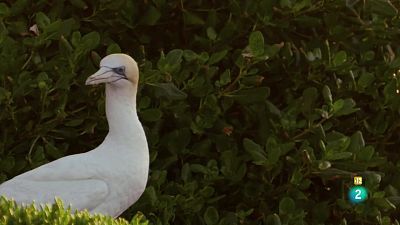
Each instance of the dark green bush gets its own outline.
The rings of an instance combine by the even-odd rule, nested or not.
[[[148,186],[140,201],[123,215],[129,219],[139,209],[155,224],[219,224],[399,224],[397,208],[399,203],[400,173],[398,146],[399,108],[398,79],[400,63],[398,2],[387,0],[314,0],[204,1],[172,1],[86,0],[52,1],[8,0],[0,4],[0,159],[0,176],[2,181],[64,155],[87,151],[100,143],[107,131],[104,109],[103,90],[84,87],[85,78],[95,71],[102,56],[116,52],[130,53],[141,66],[141,81],[138,102],[139,115],[145,127],[151,151],[151,171]],[[370,197],[364,204],[352,205],[346,198],[348,189],[352,184],[352,177],[357,174],[363,176]],[[37,25],[39,33],[28,30],[32,25]]]

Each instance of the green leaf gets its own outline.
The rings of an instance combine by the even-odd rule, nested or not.
[[[322,93],[323,91],[323,96],[326,103],[331,104],[332,102],[332,94],[329,87],[326,85],[324,85],[323,89]]]
[[[311,0],[301,0],[303,1],[298,1],[293,5],[292,9],[294,12],[298,12],[302,10],[303,8],[308,7],[311,5]]]
[[[69,0],[72,5],[79,9],[80,9],[84,10],[88,8],[88,5],[84,2],[86,1],[80,0]]]
[[[331,167],[331,163],[328,161],[323,160],[318,163],[318,168],[321,170],[325,170]]]
[[[398,13],[398,11],[396,7],[392,4],[390,0],[369,0],[368,3],[368,5],[370,5],[371,10],[376,13],[383,16],[390,17],[395,17]]]
[[[349,151],[355,153],[359,152],[363,147],[364,149],[365,143],[362,132],[358,131],[356,131],[351,137],[351,142],[349,147]]]
[[[245,86],[260,86],[265,78],[265,77],[258,75],[251,75],[247,76],[247,75],[241,79],[241,84],[243,84]]]
[[[385,99],[385,103],[387,104],[390,101],[395,98],[397,93],[396,94],[397,86],[397,81],[394,79],[393,79],[388,83],[386,84],[383,91]]]
[[[246,66],[246,62],[244,57],[243,54],[241,54],[237,56],[234,63],[235,63],[235,64],[238,68],[242,69]]]
[[[206,52],[202,52],[199,56],[198,58],[200,62],[201,63],[205,63],[209,58],[209,54]]]
[[[13,16],[17,15],[21,13],[28,8],[29,8],[30,1],[26,0],[17,0],[12,2],[14,3],[11,6],[11,12]]]
[[[71,42],[74,47],[78,47],[81,40],[81,35],[79,31],[75,31],[72,33]]]
[[[314,207],[313,206],[312,215],[314,219],[315,217],[315,221],[319,224],[324,222],[329,218],[331,210],[329,206],[328,205],[327,201],[323,201],[325,202],[320,202],[316,203]]]
[[[214,188],[210,186],[208,186],[204,187],[204,188],[200,190],[199,194],[204,197],[207,198],[211,198],[215,192],[215,189]]]
[[[178,49],[173,49],[175,50],[171,50],[166,56],[162,55],[157,63],[157,66],[160,70],[161,71],[165,73],[171,73],[180,68],[180,65],[182,61],[183,51],[184,50]]]
[[[75,127],[81,125],[84,121],[84,119],[74,119],[72,120],[71,120],[65,123],[65,125],[71,127]]]
[[[60,150],[53,145],[54,144],[48,143],[45,146],[45,150],[46,154],[50,156],[54,159],[57,159],[63,157],[64,155],[61,150]]]
[[[212,54],[209,59],[207,63],[208,65],[212,65],[219,62],[221,60],[227,55],[228,51],[229,50],[223,50]]]
[[[43,40],[54,40],[58,39],[61,35],[61,32],[63,28],[63,24],[61,20],[57,20],[47,25],[44,29],[42,34]],[[45,42],[41,41],[43,42],[38,42],[37,45],[39,46],[45,43]]]
[[[0,3],[0,18],[2,17],[6,17],[10,14],[10,10],[6,4],[4,3]]]
[[[313,52],[308,51],[305,56],[306,56],[307,60],[312,62],[313,61],[317,58],[315,57]]]
[[[107,55],[117,53],[121,53],[121,49],[119,45],[117,43],[113,43],[108,46],[106,51]]]
[[[295,209],[295,203],[293,199],[289,197],[284,197],[280,200],[279,205],[279,214],[282,215],[287,215],[293,213]]]
[[[243,146],[245,150],[249,153],[252,159],[254,164],[259,165],[264,165],[267,160],[266,154],[260,145],[247,138],[246,137],[243,141]]]
[[[73,51],[73,49],[71,45],[68,41],[68,40],[63,37],[65,36],[61,36],[59,42],[59,46],[60,52],[61,52],[69,56]]]
[[[357,159],[362,161],[366,161],[367,162],[371,160],[375,152],[375,150],[373,146],[367,146],[363,148],[362,148],[357,155]]]
[[[325,160],[332,161],[336,160],[347,159],[353,156],[353,153],[351,152],[327,152],[327,153],[324,158]]]
[[[215,29],[212,27],[208,27],[206,31],[207,32],[207,36],[210,40],[214,40],[218,37],[217,36]]]
[[[266,221],[266,225],[282,225],[282,223],[278,214],[274,213],[275,214],[268,215]]]
[[[332,152],[343,151],[347,150],[350,145],[351,141],[352,140],[348,137],[343,135],[344,136],[339,137],[335,137],[335,139],[328,140],[327,147],[326,145],[326,150]],[[327,139],[331,138],[329,136],[333,136],[331,132],[328,136]]]
[[[160,120],[162,116],[162,112],[158,109],[157,108],[153,108],[151,109],[147,109],[140,112],[140,118],[144,120],[144,121],[153,122]]]
[[[81,40],[80,46],[85,50],[89,51],[94,49],[99,45],[100,41],[100,36],[98,32],[93,31],[83,36]]]
[[[139,99],[138,108],[139,109],[144,109],[149,107],[151,103],[151,98],[147,96],[143,96]]]
[[[166,56],[166,64],[169,65],[173,65],[180,64],[182,62],[183,50],[179,49],[173,49],[175,50],[171,50]]]
[[[368,51],[366,52],[362,55],[362,59],[366,61],[370,61],[374,59],[375,57],[375,52],[371,50],[372,51]]]
[[[11,97],[11,92],[10,92],[4,88],[2,87],[0,87],[0,104],[3,100],[7,99]]]
[[[199,57],[198,54],[197,55],[194,51],[190,50],[184,50],[183,53],[183,57],[185,60],[190,62],[191,61],[195,60]]]
[[[0,171],[4,171],[8,173],[11,173],[15,165],[15,160],[13,156],[5,156],[7,157],[2,157],[0,165]]]
[[[187,96],[187,94],[178,89],[173,83],[148,83],[148,85],[150,85],[156,89],[156,96],[158,97],[162,97],[166,98],[170,100],[182,100],[186,98]]]
[[[304,116],[309,117],[314,110],[314,105],[316,101],[318,98],[318,90],[314,87],[309,87],[303,91],[303,98],[302,111]]]
[[[264,52],[264,39],[263,34],[259,31],[255,31],[251,33],[249,39],[249,44],[250,50],[253,56],[261,56]]]
[[[281,117],[281,112],[278,107],[277,107],[271,102],[267,100],[266,101],[266,106],[269,112],[276,116]]]
[[[185,163],[182,167],[181,172],[181,178],[184,182],[188,182],[191,176],[190,166],[189,163]]]
[[[38,146],[35,151],[32,158],[32,162],[37,165],[37,164],[41,165],[40,164],[44,163],[44,162],[46,159],[44,152],[44,148],[42,146]]]
[[[318,92],[316,88],[315,87],[311,87],[306,89],[303,91],[303,102],[305,106],[311,107],[316,100],[317,100],[318,96]]]
[[[42,12],[38,12],[37,14],[36,12],[35,18],[36,24],[37,24],[39,28],[43,29],[51,23],[50,19]]]
[[[390,64],[390,68],[394,69],[398,69],[400,66],[400,57],[398,57],[394,59]]]
[[[190,167],[191,171],[195,173],[198,173],[207,174],[208,170],[206,169],[208,168],[200,164],[191,164]]]
[[[237,217],[234,213],[230,212],[229,212],[220,220],[219,225],[230,225],[237,224],[239,223]]]
[[[238,212],[237,213],[238,218],[242,219],[243,220],[247,217],[253,213],[254,209],[255,208],[251,208],[246,210],[241,210]]]
[[[340,110],[344,107],[344,100],[342,99],[338,99],[340,100],[335,101],[333,105],[333,111],[336,112]]]
[[[277,142],[275,138],[271,137],[270,136],[267,140],[266,145],[266,150],[268,154],[268,161],[271,165],[275,165],[278,162],[281,155],[282,154],[281,147]]]
[[[242,104],[251,104],[255,103],[264,102],[267,97],[268,97],[270,93],[270,89],[267,87],[258,87],[260,88],[256,88],[241,90],[225,96],[230,97]]]
[[[359,88],[364,89],[368,87],[372,84],[375,79],[375,76],[371,73],[365,72],[364,71],[359,79],[358,78],[357,84]]]
[[[99,65],[101,60],[101,58],[99,54],[95,51],[91,51],[91,59],[94,65]]]
[[[341,50],[342,51],[337,52],[334,57],[333,59],[333,63],[335,66],[339,66],[346,62],[347,58],[347,53],[345,51]]]
[[[204,221],[205,221],[207,225],[214,225],[218,223],[219,219],[219,214],[216,208],[211,206],[207,208],[204,214]]]
[[[224,71],[221,75],[219,81],[219,85],[223,86],[231,82],[231,77],[230,70],[228,69]]]
[[[187,25],[204,25],[205,23],[203,19],[194,13],[190,12],[186,10],[184,10],[183,13],[184,24]]]
[[[355,112],[359,110],[359,108],[355,108],[356,103],[355,102],[353,99],[349,98],[345,99],[340,99],[334,102],[333,107],[333,112],[335,116],[339,116],[348,115]]]
[[[268,56],[267,57],[267,58],[271,58],[279,53],[279,52],[283,46],[284,45],[279,44],[276,44],[272,45],[267,45],[265,46],[265,50],[264,55]]]
[[[364,171],[359,174],[365,179],[366,186],[373,185],[379,185],[382,180],[382,176],[379,172],[371,171]],[[379,194],[377,193],[376,193],[374,194]],[[381,194],[384,195],[384,193]]]
[[[141,18],[140,23],[142,24],[149,25],[151,26],[156,24],[161,17],[161,14],[159,10],[153,6],[151,5],[149,5],[145,14]]]
[[[374,198],[374,204],[381,209],[382,209],[386,211],[392,210],[396,210],[398,208],[386,198]],[[380,224],[385,225],[391,225],[391,219],[389,218],[385,219],[387,218],[383,217],[383,222]]]

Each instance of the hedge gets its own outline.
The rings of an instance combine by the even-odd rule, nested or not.
[[[104,112],[104,89],[85,87],[85,78],[95,71],[102,56],[117,52],[129,53],[140,65],[140,86],[137,111],[147,133],[151,156],[151,171],[147,188],[140,200],[122,216],[128,220],[140,209],[152,224],[191,224],[195,225],[266,224],[398,224],[400,173],[398,146],[399,108],[399,3],[391,0],[262,0],[254,1],[158,0],[136,1],[123,0],[107,1],[84,0],[54,1],[7,0],[0,3],[0,182],[62,156],[88,151],[100,144],[108,130]],[[370,194],[366,203],[354,205],[347,200],[347,191],[352,185],[354,175],[361,175]]]
[[[111,217],[98,214],[96,215],[90,215],[88,211],[72,212],[69,207],[65,208],[61,199],[56,199],[54,205],[47,205],[40,208],[37,207],[32,204],[25,206],[18,206],[14,201],[8,200],[4,197],[0,197],[0,224],[16,224],[20,225],[24,224],[29,225],[100,225],[148,225],[148,221],[146,221],[143,215],[138,213],[132,219],[130,223],[121,218],[115,219]]]

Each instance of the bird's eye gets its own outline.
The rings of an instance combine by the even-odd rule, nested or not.
[[[113,71],[118,74],[121,75],[125,75],[125,67],[116,67],[118,68],[114,68]]]

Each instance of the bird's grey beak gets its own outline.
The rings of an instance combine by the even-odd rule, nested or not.
[[[94,85],[102,83],[107,83],[112,81],[113,79],[113,75],[114,75],[112,70],[109,69],[111,68],[101,67],[97,72],[92,75],[88,77],[85,83],[87,85]]]

